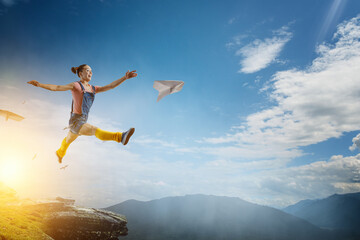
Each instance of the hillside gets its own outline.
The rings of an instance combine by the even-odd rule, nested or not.
[[[308,221],[312,223],[317,226],[324,228],[341,230],[351,232],[357,234],[360,238],[360,193],[352,193],[350,194],[344,194],[342,195],[336,194],[324,199],[299,201],[301,202],[290,206],[284,209],[284,211],[293,215],[299,217]]]
[[[279,210],[250,203],[237,198],[223,197],[200,195],[190,195],[182,197],[171,197],[145,202],[130,200],[107,208],[107,210],[125,214],[128,220],[129,235],[125,239],[209,239],[279,239],[307,239],[337,239],[336,235],[331,231],[323,230],[303,220],[285,213]]]
[[[26,239],[33,240],[49,240],[53,239],[60,240],[79,239],[94,240],[107,239],[118,239],[118,237],[126,235],[128,230],[126,226],[127,221],[125,216],[102,210],[85,208],[74,206],[74,200],[64,199],[59,197],[53,200],[37,201],[19,199],[16,195],[15,191],[0,183],[0,240],[22,240]]]
[[[36,239],[52,239],[44,233],[42,229],[43,225],[42,218],[43,220],[43,213],[39,211],[33,211],[25,208],[20,204],[26,202],[27,200],[20,201],[17,197],[15,191],[5,186],[4,184],[0,183],[0,239],[6,239],[23,240],[27,239],[31,240]]]

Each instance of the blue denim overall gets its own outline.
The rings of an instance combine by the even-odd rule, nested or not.
[[[89,112],[95,98],[95,88],[93,85],[92,88],[93,92],[86,92],[85,89],[80,81],[78,81],[81,87],[83,94],[82,104],[81,106],[82,114],[73,113],[73,104],[72,102],[71,115],[69,122],[69,125],[70,131],[74,133],[75,134],[79,134],[79,132],[83,124],[87,122]]]

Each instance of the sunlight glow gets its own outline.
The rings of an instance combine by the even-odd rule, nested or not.
[[[15,158],[11,158],[11,157],[6,160],[4,162],[4,160],[0,162],[0,181],[10,186],[15,184],[20,181],[21,175],[21,169],[19,161]]]

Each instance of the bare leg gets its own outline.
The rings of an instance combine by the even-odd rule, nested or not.
[[[80,135],[76,134],[75,134],[70,131],[69,131],[67,136],[66,137],[66,141],[69,145],[70,144]]]

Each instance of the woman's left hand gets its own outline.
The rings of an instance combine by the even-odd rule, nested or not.
[[[136,70],[131,71],[130,73],[129,69],[126,73],[125,78],[128,79],[135,77],[139,74],[136,73]]]
[[[28,82],[27,83],[37,87],[40,87],[40,83],[39,82],[35,80],[32,80]]]

